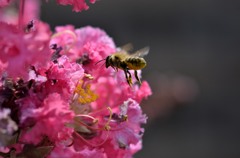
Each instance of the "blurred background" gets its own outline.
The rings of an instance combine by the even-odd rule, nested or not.
[[[90,4],[90,9],[79,13],[75,13],[71,11],[72,7],[66,7],[55,4],[55,1],[43,2],[41,16],[42,20],[50,23],[52,28],[58,25],[74,24],[76,28],[90,25],[102,28],[114,39],[115,43],[119,46],[123,45],[129,42],[133,43],[136,49],[146,46],[150,46],[150,53],[146,58],[148,65],[143,71],[143,80],[147,80],[152,88],[154,94],[142,103],[142,108],[149,118],[148,123],[145,127],[145,134],[143,140],[143,150],[136,154],[134,158],[144,158],[148,157],[155,158],[240,158],[240,103],[239,99],[240,89],[240,64],[239,60],[240,54],[240,1],[234,0],[225,1],[221,0],[146,0],[99,0],[94,5]]]

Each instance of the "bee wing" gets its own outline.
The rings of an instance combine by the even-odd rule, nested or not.
[[[127,52],[125,53],[132,51],[133,49],[133,45],[130,43],[128,43],[118,48],[120,50],[118,51]]]
[[[141,49],[132,54],[131,55],[131,56],[138,57],[142,57],[148,54],[150,49],[149,47],[145,47]]]

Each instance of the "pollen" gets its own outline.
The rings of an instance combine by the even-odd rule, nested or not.
[[[90,74],[88,74],[84,73],[84,77],[85,77],[90,80],[93,80],[95,78]]]
[[[98,95],[94,93],[91,89],[91,85],[89,84],[88,84],[83,87],[83,81],[81,80],[77,86],[75,90],[75,93],[78,94],[78,102],[82,104],[86,104],[96,101],[98,97]]]

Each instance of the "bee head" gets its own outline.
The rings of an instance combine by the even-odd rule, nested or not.
[[[111,64],[109,63],[111,63],[110,58],[110,57],[109,55],[106,59],[105,65],[107,69]]]
[[[102,66],[105,64],[105,65],[107,69],[110,65],[111,67],[111,56],[107,56],[106,58],[101,60],[94,64],[96,65],[101,62],[105,60],[105,62]]]

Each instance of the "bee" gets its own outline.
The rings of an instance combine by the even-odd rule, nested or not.
[[[147,55],[149,51],[149,47],[145,47],[131,54],[129,53],[132,49],[133,48],[131,44],[127,44],[118,49],[118,51],[113,54],[106,57],[105,59],[101,60],[98,62],[96,64],[104,60],[106,61],[105,63],[105,67],[108,68],[109,66],[113,68],[114,70],[118,71],[118,69],[120,69],[124,71],[127,82],[130,86],[133,84],[132,81],[131,72],[130,74],[129,70],[134,70],[134,74],[137,81],[141,84],[141,81],[138,76],[137,71],[143,69],[147,64],[143,56]]]

